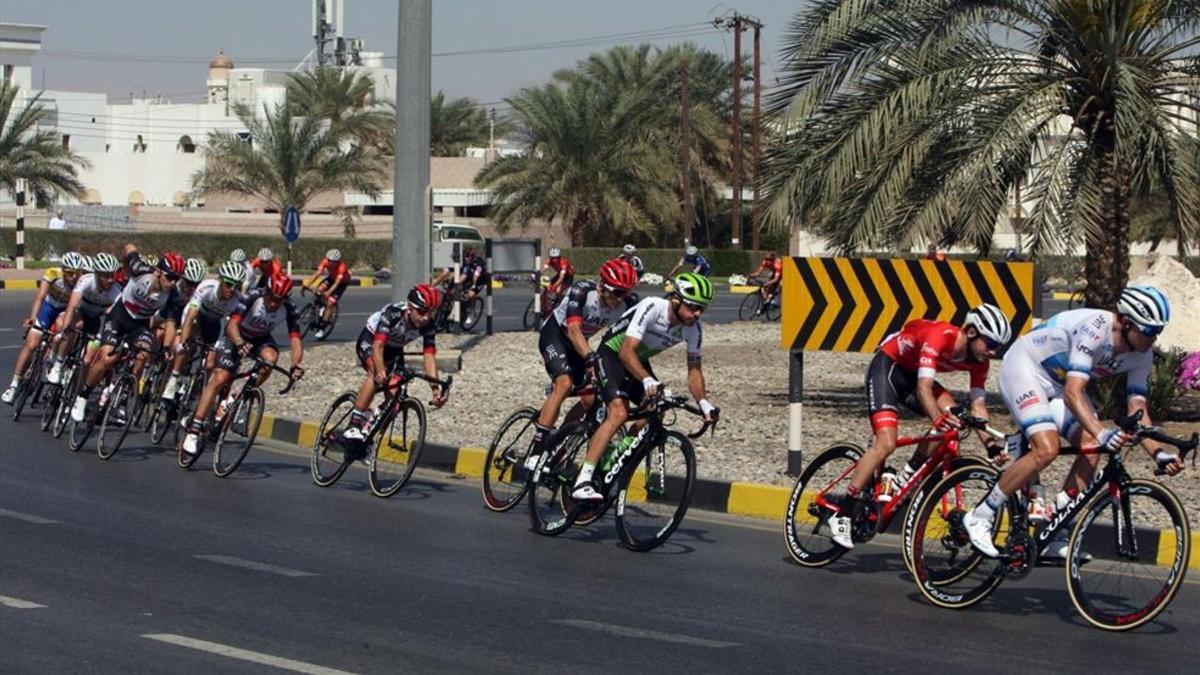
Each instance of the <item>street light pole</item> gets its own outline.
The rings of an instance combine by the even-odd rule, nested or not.
[[[397,56],[395,155],[393,196],[392,297],[394,301],[404,298],[411,287],[430,278],[431,187],[430,182],[430,137],[431,39],[432,19],[431,0],[401,0],[399,5]]]

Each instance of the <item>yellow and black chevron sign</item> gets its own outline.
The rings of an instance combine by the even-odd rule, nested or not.
[[[1033,263],[997,263],[982,261],[851,258],[794,258],[785,261],[783,273],[783,307],[781,343],[784,348],[815,351],[872,352],[886,336],[899,330],[908,321],[920,318],[960,323],[971,308],[985,302],[996,305],[1009,316],[1016,334],[1031,329],[1035,292]]]

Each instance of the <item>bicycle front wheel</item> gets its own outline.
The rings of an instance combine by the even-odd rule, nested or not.
[[[1191,533],[1185,510],[1171,490],[1153,481],[1134,480],[1115,499],[1108,490],[1096,495],[1086,506],[1071,532],[1066,569],[1067,585],[1072,602],[1083,617],[1094,626],[1111,631],[1130,630],[1153,620],[1167,607],[1182,586],[1191,556]]]
[[[948,470],[944,470],[940,467],[935,467],[920,485],[916,486],[908,497],[908,504],[904,506],[904,514],[901,535],[901,548],[906,568],[912,573],[912,562],[910,556],[913,533],[921,505],[926,497],[939,482],[952,471],[969,466],[979,466],[986,467],[991,465],[977,457],[961,456],[951,460]],[[950,497],[944,496],[944,506],[948,505]]]
[[[316,325],[317,313],[315,302],[309,302],[299,313],[297,319],[298,324],[301,330],[301,339],[304,339]]]
[[[483,314],[484,308],[483,298],[477,296],[471,301],[463,305],[461,311],[462,311],[461,324],[464,332],[471,332],[478,326]]]
[[[58,414],[62,395],[62,386],[47,383],[43,401],[43,407],[40,422],[40,429],[44,432],[50,430]]]
[[[417,465],[424,444],[426,429],[426,415],[424,407],[417,399],[407,398],[397,404],[398,409],[387,424],[381,426],[381,436],[374,448],[369,461],[369,484],[373,494],[382,498],[390,497],[402,488],[411,476]]]
[[[555,446],[553,451],[543,454],[538,466],[530,476],[530,484],[528,496],[532,529],[539,534],[554,536],[566,530],[574,522],[570,512],[564,509],[564,500],[570,501],[568,497],[576,478],[586,450],[588,438],[584,433],[567,433]]]
[[[310,466],[312,479],[317,486],[328,487],[337,481],[349,466],[344,449],[340,444],[340,437],[348,425],[357,394],[352,391],[347,391],[338,396],[326,412],[314,440]]]
[[[97,441],[97,454],[101,459],[108,460],[118,451],[133,424],[133,415],[137,397],[136,380],[131,374],[126,373],[117,382],[111,392],[101,418],[101,423]]]
[[[519,502],[527,490],[528,472],[525,467],[535,431],[534,425],[539,412],[533,408],[522,408],[510,415],[501,426],[489,446],[484,465],[482,489],[484,503],[491,511],[502,512],[509,510]]]
[[[748,321],[756,317],[761,305],[761,297],[756,289],[745,296],[739,305],[738,318],[742,321]]]
[[[222,478],[229,476],[240,466],[254,442],[261,422],[265,404],[264,394],[260,389],[254,388],[238,399],[226,413],[221,423],[221,430],[215,443],[213,466],[214,474]]]
[[[800,474],[790,496],[785,517],[784,538],[789,553],[795,562],[806,567],[820,567],[828,565],[842,556],[847,550],[832,541],[828,522],[845,500],[845,495],[853,469],[863,454],[862,448],[852,444],[836,444],[821,452]]]
[[[622,544],[630,550],[642,552],[651,550],[663,544],[679,526],[687,511],[694,488],[696,472],[695,450],[690,440],[679,432],[667,431],[662,440],[642,456],[641,460],[626,469],[622,478],[617,499],[616,520],[617,530]]]

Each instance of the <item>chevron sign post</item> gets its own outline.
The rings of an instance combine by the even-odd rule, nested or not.
[[[797,475],[800,469],[800,416],[802,393],[803,351],[873,352],[885,337],[901,329],[909,321],[922,318],[960,323],[970,309],[984,302],[996,305],[1010,318],[1016,335],[1030,331],[1038,297],[1033,264],[983,261],[852,258],[791,258],[784,262],[781,346],[790,351],[790,420],[788,474]]]

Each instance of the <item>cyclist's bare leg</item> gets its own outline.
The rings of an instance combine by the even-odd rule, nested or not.
[[[360,386],[354,405],[355,410],[362,412],[367,411],[370,407],[377,390],[373,376],[369,373]]]
[[[570,375],[563,374],[555,377],[550,394],[543,403],[540,412],[537,423],[544,427],[551,428],[555,426],[563,403],[569,395],[573,387]]]
[[[272,365],[276,364],[279,355],[277,350],[269,346],[264,346],[260,351],[259,356],[265,361]],[[261,387],[269,377],[272,371],[269,367],[265,366],[259,369],[256,384],[257,387]]]
[[[228,370],[221,368],[215,369],[211,378],[207,382],[201,395],[194,413],[194,420],[202,420],[206,419],[208,413],[215,399],[232,378],[233,374]]]
[[[116,361],[116,349],[112,347],[102,345],[99,351],[89,367],[85,379],[85,383],[87,387],[95,387]]]
[[[879,468],[895,450],[898,436],[898,427],[887,426],[879,428],[874,434],[871,446],[856,465],[851,477],[850,484],[851,492],[860,491],[864,489]]]
[[[14,375],[23,373],[25,366],[32,351],[40,340],[42,335],[42,331],[34,327],[30,327],[27,333],[25,340],[17,357],[14,367]]]
[[[997,485],[1000,491],[1005,495],[1011,495],[1016,490],[1027,484],[1034,476],[1049,466],[1058,455],[1060,448],[1060,439],[1057,431],[1041,431],[1033,435],[1029,440],[1030,449],[1002,474]]]
[[[1072,489],[1081,490],[1090,482],[1098,467],[1101,457],[1100,453],[1082,454],[1077,455],[1061,487],[1064,491]],[[1070,442],[1077,448],[1092,447],[1098,444],[1097,439],[1084,430],[1080,430]]]
[[[594,465],[599,461],[612,438],[629,417],[629,402],[621,397],[609,402],[606,417],[589,441],[586,457],[586,462]]]

